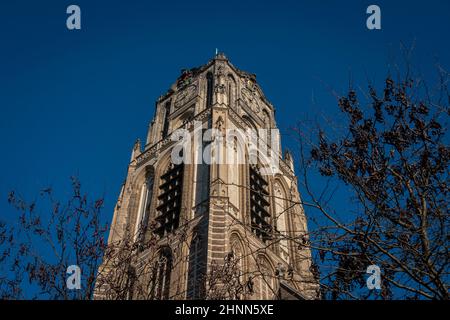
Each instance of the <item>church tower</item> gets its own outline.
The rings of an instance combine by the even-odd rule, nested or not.
[[[127,175],[115,207],[108,243],[114,250],[106,253],[97,281],[95,298],[102,299],[122,298],[127,299],[317,299],[318,285],[312,271],[306,221],[298,190],[292,157],[288,151],[283,156],[276,124],[274,107],[266,98],[256,81],[256,76],[238,69],[232,65],[224,55],[219,53],[210,61],[201,67],[185,70],[167,92],[156,101],[155,115],[149,126],[145,145],[138,140],[132,150]]]

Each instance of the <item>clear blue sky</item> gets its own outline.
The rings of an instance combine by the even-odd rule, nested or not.
[[[132,146],[137,137],[145,138],[147,125],[154,113],[154,102],[159,95],[165,92],[178,76],[182,68],[202,65],[212,57],[216,48],[224,52],[237,67],[257,74],[257,78],[268,98],[277,107],[277,122],[284,131],[298,119],[320,112],[331,114],[337,112],[337,106],[326,86],[342,93],[348,86],[350,74],[356,83],[366,84],[366,78],[379,81],[386,73],[388,63],[398,58],[400,42],[411,44],[415,39],[417,67],[429,71],[437,58],[445,67],[450,67],[450,1],[260,1],[138,1],[56,0],[24,1],[18,0],[0,2],[0,146],[0,219],[11,210],[6,202],[8,191],[14,189],[29,197],[34,197],[42,187],[52,185],[63,196],[68,192],[70,175],[78,175],[89,194],[106,196],[105,219],[110,220],[113,207],[126,172]],[[66,7],[77,3],[82,9],[82,31],[68,31],[65,26]],[[382,31],[366,30],[366,7],[377,3],[382,9]],[[317,104],[310,103],[313,96]]]

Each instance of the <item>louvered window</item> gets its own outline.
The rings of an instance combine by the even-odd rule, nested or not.
[[[265,242],[271,238],[272,228],[269,210],[268,194],[268,184],[264,178],[260,174],[256,167],[252,166],[250,169],[250,186],[251,226],[252,232],[260,239]]]
[[[183,175],[184,168],[182,163],[179,165],[172,165],[166,173],[161,176],[161,183],[159,187],[160,193],[158,197],[157,215],[156,220],[158,224],[156,228],[155,233],[161,238],[177,229],[180,221]]]

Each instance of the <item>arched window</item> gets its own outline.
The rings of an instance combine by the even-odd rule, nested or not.
[[[208,209],[209,192],[210,192],[209,186],[210,174],[210,166],[207,161],[204,161],[203,156],[203,152],[209,148],[210,141],[202,141],[202,148],[195,148],[194,153],[194,185],[195,189],[194,198],[194,202],[195,208],[193,213],[192,218],[205,213]],[[202,128],[201,131],[202,136],[204,136],[206,129]]]
[[[153,191],[154,177],[154,172],[153,167],[148,167],[146,173],[146,178],[141,188],[141,193],[139,205],[138,209],[138,213],[135,226],[135,240],[143,241],[144,237],[150,215],[150,210],[152,198]]]
[[[274,192],[275,214],[276,226],[277,236],[280,237],[280,255],[285,261],[289,262],[289,254],[287,236],[288,238],[288,234],[287,215],[288,217],[287,208],[287,203],[286,194],[280,183],[277,180],[274,184]]]
[[[269,262],[266,257],[262,256],[258,256],[257,260],[258,268],[256,274],[257,274],[255,283],[256,289],[255,293],[256,299],[263,300],[269,300],[273,299],[274,294],[275,290],[275,282],[274,273]]]
[[[190,244],[189,253],[188,289],[188,296],[192,299],[198,299],[202,298],[204,293],[203,278],[205,274],[206,270],[204,246],[202,240],[202,238],[198,235],[194,235],[194,236]]]
[[[245,122],[246,123],[248,128],[255,132],[256,136],[258,133],[258,128],[254,121],[248,116],[247,115],[243,115],[242,117]]]
[[[245,133],[238,129],[228,129],[226,137],[226,161],[228,168],[227,172],[228,178],[228,195],[230,203],[238,208],[241,207],[243,193],[242,186],[243,175],[242,172],[246,167],[247,162],[246,159],[246,154]],[[242,218],[242,211],[233,210],[232,213]]]
[[[237,290],[234,292],[235,296],[230,298],[235,299],[239,299],[239,300],[243,298],[243,287],[244,281],[243,276],[245,272],[245,262],[244,249],[241,241],[237,235],[233,234],[230,239],[231,252],[233,259],[233,266],[235,270],[235,279],[231,279],[234,283]]]
[[[171,252],[169,248],[162,248],[160,252],[158,261],[156,261],[153,269],[153,273],[152,278],[150,284],[150,298],[157,300],[165,300],[169,299],[170,295],[170,282],[172,267],[172,256]]]
[[[259,144],[258,128],[254,121],[249,117],[246,115],[241,116],[247,125],[247,128],[246,133],[248,140],[248,144],[247,148],[248,154],[248,162],[251,164],[257,164],[259,149],[258,142]]]

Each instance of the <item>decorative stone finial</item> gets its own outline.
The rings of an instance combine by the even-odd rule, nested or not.
[[[215,57],[216,60],[228,60],[224,53],[220,52],[217,51]]]
[[[134,145],[131,155],[131,161],[135,160],[141,153],[141,144],[140,139],[137,139]]]

